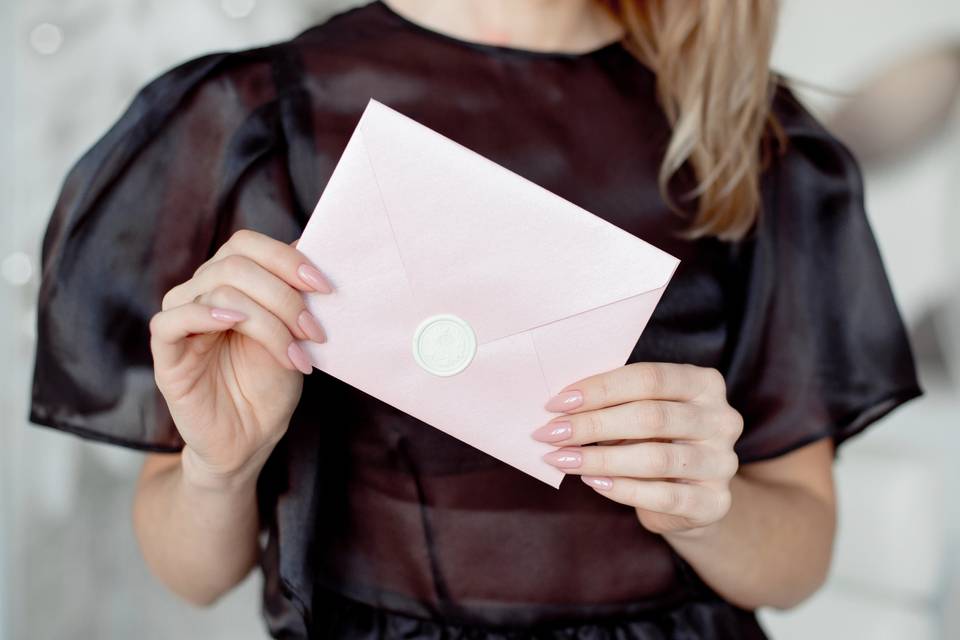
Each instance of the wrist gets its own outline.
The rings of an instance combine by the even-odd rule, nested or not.
[[[192,489],[223,494],[244,493],[255,489],[257,479],[265,461],[259,461],[256,456],[237,469],[229,471],[223,471],[214,469],[200,458],[193,449],[186,444],[182,450],[181,461],[181,473],[184,484]]]

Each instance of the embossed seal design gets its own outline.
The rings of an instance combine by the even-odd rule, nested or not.
[[[471,362],[476,353],[477,345],[476,336],[472,328],[466,321],[452,314],[438,314],[427,318],[420,323],[413,335],[413,354],[417,363],[429,373],[440,376],[451,376],[463,371]]]

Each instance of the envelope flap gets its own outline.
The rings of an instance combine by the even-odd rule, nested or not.
[[[595,215],[375,100],[370,100],[358,126],[413,295],[424,314],[451,312],[470,322],[481,344],[665,286],[680,260]]]

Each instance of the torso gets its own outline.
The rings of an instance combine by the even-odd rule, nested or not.
[[[300,407],[261,484],[262,498],[276,507],[268,557],[268,616],[276,626],[299,608],[308,611],[330,591],[397,613],[479,624],[533,624],[621,616],[678,603],[705,588],[662,538],[643,529],[632,508],[603,498],[582,483],[568,477],[557,490],[318,370],[307,378]],[[670,131],[655,100],[653,74],[618,43],[584,54],[545,54],[464,42],[419,28],[377,2],[339,15],[301,35],[292,45],[303,68],[292,84],[306,89],[312,150],[294,147],[290,151],[291,174],[304,209],[316,201],[369,98],[374,98],[681,259],[680,266],[628,361],[676,361],[723,368],[727,338],[726,248],[716,240],[687,241],[677,237],[687,220],[669,210],[658,191],[656,175]]]

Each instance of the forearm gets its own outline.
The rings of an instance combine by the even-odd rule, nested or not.
[[[755,480],[738,473],[730,482],[732,498],[730,510],[724,518],[701,530],[664,534],[666,539],[694,568],[709,586],[734,604],[749,609],[765,606],[787,608],[797,604],[815,591],[824,581],[830,564],[835,526],[834,508],[819,495],[798,486]]]
[[[204,486],[185,475],[178,455],[177,462],[142,478],[138,486],[133,509],[134,527],[145,560],[156,576],[173,591],[189,601],[199,605],[211,604],[244,578],[256,562],[259,519],[256,497],[256,475],[252,474],[223,486]]]

